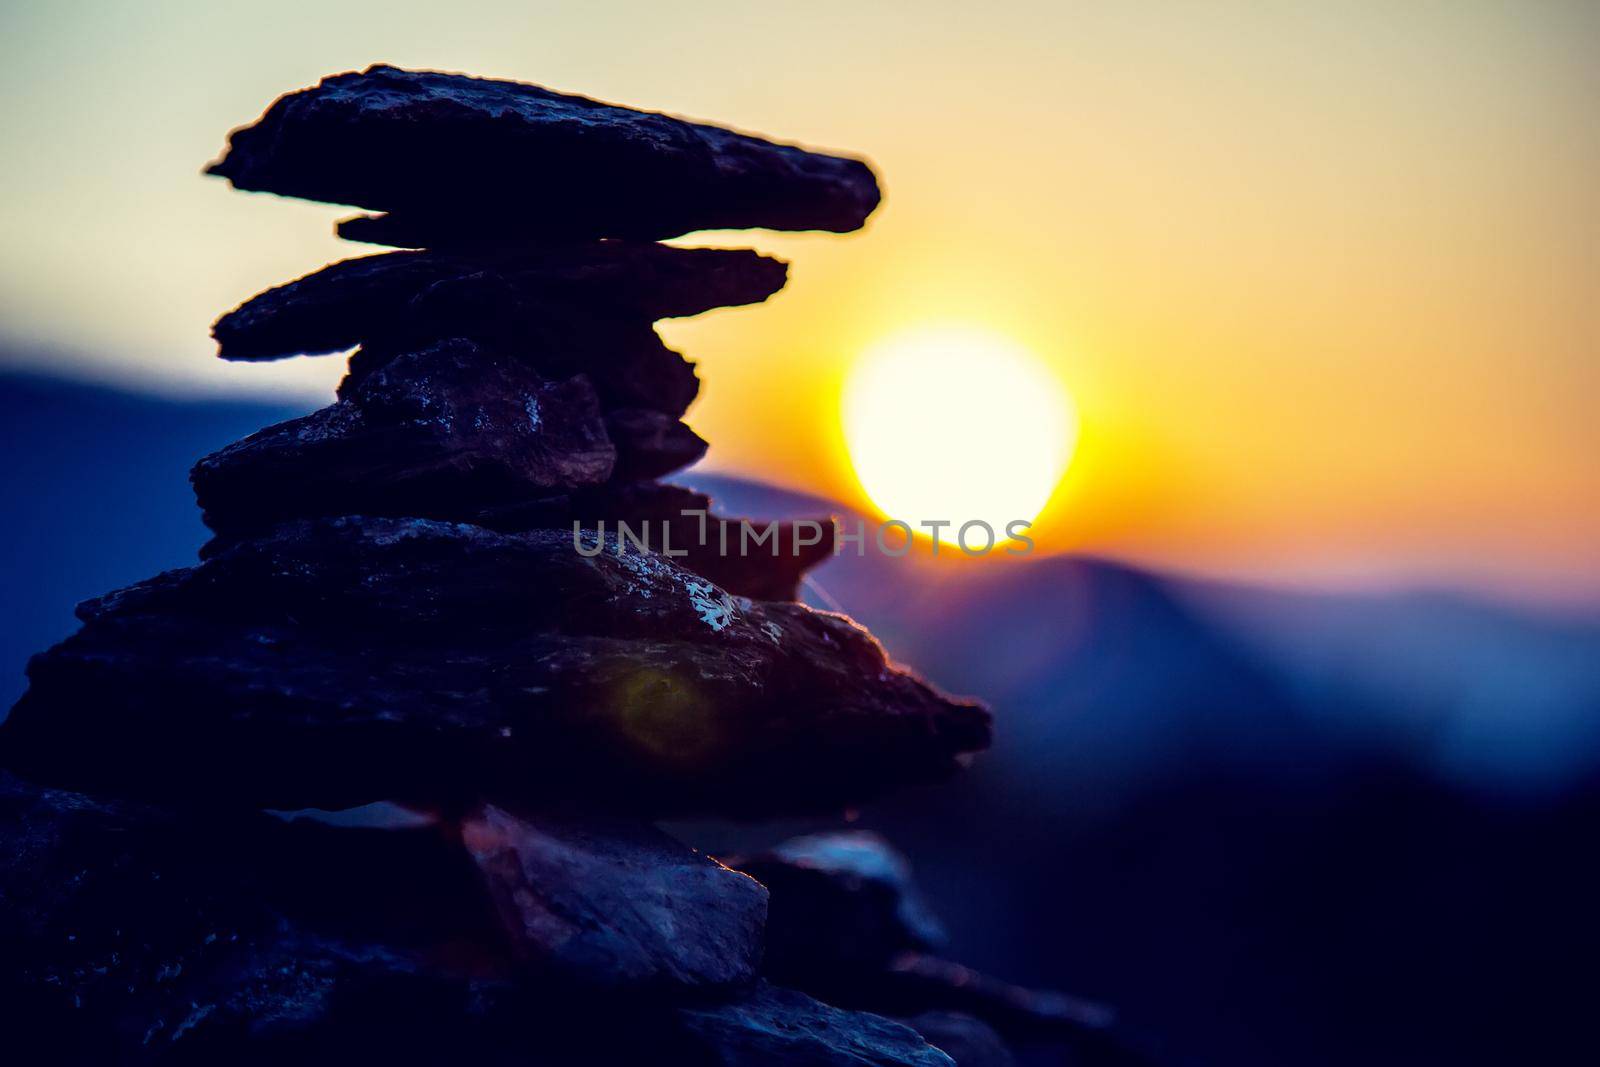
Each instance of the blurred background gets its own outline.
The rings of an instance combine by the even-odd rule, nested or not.
[[[0,528],[0,698],[10,706],[28,656],[70,632],[75,601],[191,561],[204,535],[185,478],[195,458],[266,424],[329,402],[342,358],[231,366],[214,359],[208,324],[254,292],[367,249],[335,240],[331,223],[349,210],[234,192],[199,169],[277,94],[377,61],[509,77],[868,156],[882,175],[886,202],[859,235],[697,234],[683,243],[755,246],[792,261],[790,287],[763,305],[661,324],[661,333],[698,363],[704,388],[688,419],[713,448],[683,481],[713,490],[729,514],[883,516],[894,494],[863,476],[881,445],[847,425],[847,402],[887,427],[953,393],[972,408],[941,416],[953,463],[1002,481],[1036,452],[993,428],[1034,410],[995,368],[1019,360],[1066,416],[1043,497],[1017,494],[1040,550],[1027,558],[842,557],[818,570],[807,599],[859,617],[901,661],[997,707],[997,746],[961,781],[856,812],[907,850],[952,932],[956,956],[1006,976],[1105,1000],[1170,1063],[1563,1062],[1588,1059],[1600,875],[1590,857],[1600,826],[1600,344],[1600,8],[1586,2],[967,4],[475,3],[23,3],[0,8],[0,484],[8,519]],[[895,390],[859,393],[874,358],[906,337],[983,338]],[[807,827],[687,827],[705,848],[727,848]]]

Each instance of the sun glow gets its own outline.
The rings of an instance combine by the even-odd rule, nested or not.
[[[986,521],[1003,543],[1009,522],[1035,520],[1067,469],[1077,434],[1077,417],[1064,387],[1033,353],[1001,335],[965,327],[937,327],[898,335],[868,349],[849,375],[844,390],[842,413],[846,445],[861,488],[886,518],[903,520],[925,535],[924,522],[949,521],[941,540],[951,542],[963,522]]]

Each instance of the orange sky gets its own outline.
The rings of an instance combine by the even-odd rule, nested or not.
[[[250,293],[361,249],[329,236],[336,209],[240,194],[197,174],[232,126],[253,118],[276,93],[376,60],[508,76],[868,155],[883,174],[886,203],[864,232],[851,236],[700,234],[692,243],[752,244],[792,259],[791,288],[766,304],[662,325],[664,335],[700,362],[705,387],[690,422],[712,442],[711,465],[860,502],[838,427],[839,389],[854,359],[877,339],[934,321],[983,326],[1024,343],[1070,388],[1083,424],[1079,455],[1039,528],[1043,542],[1199,571],[1294,581],[1454,581],[1538,596],[1600,597],[1600,302],[1594,299],[1600,231],[1598,9],[1584,3],[1084,4],[538,5],[275,3],[271,15],[199,3],[9,5],[0,19],[7,166],[0,169],[0,318],[11,348],[50,345],[98,375],[174,388],[326,391],[339,373],[333,361],[227,368],[210,359],[209,321]]]

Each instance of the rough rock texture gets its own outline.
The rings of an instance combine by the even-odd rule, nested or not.
[[[689,1065],[928,1065],[948,1063],[910,1030],[877,1017],[830,1008],[797,993],[759,985],[724,1001],[683,1008],[648,984],[630,992],[613,981],[603,997],[572,984],[570,967],[537,972],[561,981],[542,982],[526,969],[526,940],[513,952],[484,892],[483,873],[494,883],[495,849],[481,870],[461,845],[481,839],[470,818],[459,840],[444,822],[420,820],[405,829],[368,829],[229,812],[177,814],[138,804],[33,788],[0,774],[0,942],[7,952],[0,973],[0,1020],[9,1052],[32,1064],[343,1065],[357,1062],[590,1065],[655,1061]],[[608,853],[635,878],[685,879],[684,849],[632,835],[582,839],[576,864],[569,846],[534,861],[539,899],[561,900],[550,884],[569,879],[568,893],[621,888],[594,881],[590,858]],[[718,867],[710,877],[749,904],[762,892],[748,880]],[[654,949],[688,960],[690,950],[657,942]],[[660,858],[672,874],[634,867]],[[614,921],[610,907],[586,915],[594,922]],[[705,931],[709,918],[700,916],[685,936]],[[633,972],[657,982],[665,972]]]
[[[732,549],[724,551],[721,544],[735,544],[748,535],[751,540],[769,524],[712,517],[713,528],[702,537],[696,528],[691,528],[682,540],[674,536],[674,544],[685,545],[685,566],[740,595],[771,600],[795,600],[798,596],[798,587],[806,572],[832,556],[838,531],[832,518],[778,522],[769,555]]]
[[[475,343],[457,338],[397,357],[335,404],[301,418],[269,427],[200,460],[190,475],[208,526],[228,534],[256,530],[290,517],[354,513],[459,519],[530,496],[597,485],[609,479],[618,460],[589,381],[581,376],[556,382],[542,380],[527,364],[487,351]],[[625,454],[628,468],[670,469],[686,449],[665,430],[658,439],[631,437]]]
[[[399,356],[444,339],[467,337],[500,354],[526,363],[545,378],[559,379],[582,374],[592,381],[604,409],[645,408],[676,418],[684,413],[697,394],[700,385],[692,364],[666,345],[649,324],[538,315],[525,321],[464,325],[453,308],[448,315],[436,305],[453,301],[437,294],[437,286],[413,302],[411,316],[395,327],[392,337],[366,343],[349,358],[349,372],[338,388],[340,398],[348,396],[371,374]],[[419,312],[419,302],[429,305]]]
[[[616,317],[648,323],[659,318],[695,315],[714,308],[760,302],[783,287],[787,269],[782,262],[745,250],[687,249],[645,242],[606,241],[544,245],[512,253],[458,255],[430,252],[402,252],[344,260],[256,296],[220,318],[212,329],[222,359],[257,360],[340,352],[386,334],[415,299],[438,286],[437,294],[452,289],[469,314],[458,316],[461,327],[479,329],[534,307],[575,317]]]
[[[838,530],[831,516],[807,520],[767,521],[725,518],[713,514],[710,496],[679,486],[654,482],[610,483],[596,489],[534,498],[503,507],[487,509],[471,517],[474,523],[505,533],[544,528],[570,529],[574,521],[587,530],[604,533],[662,554],[734,595],[760,600],[795,600],[803,574],[832,556]]]
[[[763,984],[753,995],[741,1001],[705,1009],[686,1009],[683,1014],[686,1029],[716,1053],[712,1061],[724,1067],[800,1067],[804,1065],[917,1065],[921,1067],[951,1067],[950,1057],[930,1046],[911,1028],[878,1016],[840,1011],[793,991]]]
[[[417,517],[466,522],[499,532],[518,533],[544,529],[570,531],[576,522],[586,534],[602,535],[664,556],[736,596],[760,600],[795,600],[803,574],[831,556],[837,532],[833,518],[774,521],[731,519],[713,514],[711,497],[683,487],[655,482],[611,482],[597,487],[525,497],[506,504],[460,509],[443,507],[438,500],[416,500]],[[201,559],[207,559],[235,543],[240,538],[221,534],[201,548]]]
[[[940,947],[946,934],[913,885],[909,863],[878,835],[866,831],[818,834],[791,839],[771,851],[745,859],[731,858],[728,862],[771,888],[776,916],[768,941],[767,970],[775,976],[794,975],[809,982],[819,973],[846,973],[860,969],[881,970],[903,951]]]
[[[1106,1065],[1137,1064],[1147,1062],[1114,1026],[1114,1015],[1103,1006],[1063,994],[1015,986],[927,952],[943,943],[942,930],[915,890],[908,862],[876,834],[842,831],[795,838],[767,852],[745,858],[729,857],[727,863],[759,879],[770,891],[766,951],[761,972],[773,981],[845,1007],[909,1019],[952,1014],[969,1017],[1011,1041],[1045,1044],[1072,1050],[1079,1063]]]
[[[707,451],[707,443],[679,420],[662,412],[639,408],[630,408],[611,411],[605,417],[606,430],[617,451],[616,477],[620,480],[630,481],[655,479],[697,462]]]
[[[0,775],[0,940],[6,956],[0,971],[0,1019],[9,1051],[35,1063],[207,1062],[209,1052],[245,1041],[264,1045],[289,1039],[307,1027],[384,1011],[402,1013],[443,985],[504,972],[492,919],[465,854],[432,828],[401,831],[338,829],[257,815],[220,822],[64,792],[35,790]]]
[[[291,523],[222,551],[196,568],[174,571],[79,607],[84,629],[29,664],[31,687],[0,731],[0,759],[39,782],[201,803],[334,808],[387,798],[426,803],[482,795],[528,800],[583,798],[598,806],[654,812],[712,811],[741,816],[832,808],[901,784],[941,779],[988,741],[989,715],[981,706],[946,698],[888,663],[880,646],[849,620],[799,605],[741,600],[661,557],[588,541],[593,558],[576,551],[571,532],[495,533],[478,527],[419,520],[341,518]]]
[[[811,152],[714,127],[570,96],[526,84],[375,66],[363,72],[338,75],[277,100],[256,123],[232,132],[226,154],[208,169],[238,187],[398,213],[411,228],[409,244],[440,245],[456,234],[469,243],[487,233],[663,238],[700,229],[752,228],[846,231],[858,228],[880,199],[872,170],[857,160]]]
[[[517,956],[537,973],[596,986],[730,986],[752,981],[760,958],[768,893],[759,883],[691,850],[647,825],[619,820],[545,815],[518,815],[484,804],[462,821],[462,841],[481,871]]]

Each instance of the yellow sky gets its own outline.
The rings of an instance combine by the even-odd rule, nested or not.
[[[506,3],[8,4],[0,16],[0,108],[7,165],[0,167],[0,320],[11,348],[49,346],[107,376],[177,387],[326,391],[339,374],[334,360],[229,368],[210,358],[209,321],[250,293],[361,249],[329,236],[338,209],[240,194],[197,174],[232,126],[253,118],[275,94],[377,60],[517,78],[870,156],[884,178],[885,206],[853,237],[715,234],[697,242],[754,245],[793,260],[790,288],[766,304],[663,325],[666,337],[700,362],[704,388],[690,422],[712,442],[711,465],[859,502],[838,426],[838,391],[854,358],[880,338],[936,320],[992,329],[1029,346],[1071,390],[1083,425],[1079,455],[1039,528],[1042,542],[1204,572],[1303,581],[1387,579],[1464,582],[1538,595],[1600,596],[1600,303],[1595,297],[1600,241],[1600,14],[1586,3],[867,4]]]

